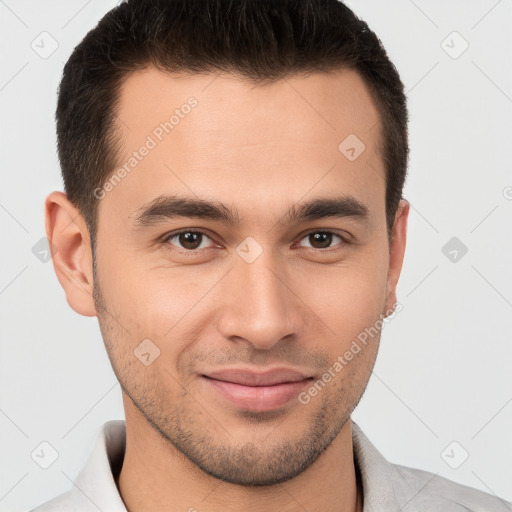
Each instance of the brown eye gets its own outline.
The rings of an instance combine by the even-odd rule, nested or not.
[[[178,246],[178,248],[184,249],[188,251],[193,251],[207,247],[209,246],[204,244],[204,239],[210,239],[206,234],[199,231],[187,230],[183,230],[183,231],[171,234],[163,241],[166,243],[172,245]]]
[[[194,250],[199,248],[201,240],[203,235],[201,233],[191,232],[182,233],[178,235],[178,239],[180,243],[184,248]]]
[[[345,239],[340,235],[331,231],[316,231],[310,233],[303,238],[303,240],[307,240],[310,244],[305,247],[310,247],[314,249],[327,249],[338,246],[341,248],[347,243]],[[336,238],[340,241],[333,246],[331,245]]]

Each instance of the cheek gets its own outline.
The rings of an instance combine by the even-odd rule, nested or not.
[[[107,265],[102,267],[100,280],[103,293],[106,297],[113,313],[121,317],[138,332],[149,329],[153,335],[163,336],[172,326],[172,321],[179,317],[180,312],[190,306],[194,299],[193,294],[185,293],[177,270],[151,269],[137,261],[137,255],[126,256],[119,253],[109,253]],[[142,332],[146,335],[150,332]],[[191,286],[188,290],[195,288]]]
[[[149,339],[159,350],[159,366],[164,366],[175,375],[176,370],[176,362],[180,355],[199,339],[208,322],[208,308],[213,308],[207,293],[219,282],[219,277],[211,272],[199,272],[191,267],[150,269],[133,267],[122,269],[119,265],[115,272],[110,276],[108,282],[108,299],[112,305],[113,312],[125,329],[117,332],[125,339],[123,350],[126,357],[130,358],[134,351],[144,339]],[[164,373],[164,380],[170,377]]]
[[[327,267],[318,267],[314,273],[308,273],[306,278],[301,281],[298,294],[302,297],[314,313],[319,316],[330,329],[338,341],[342,343],[350,340],[366,328],[374,324],[382,312],[385,305],[387,268],[385,264],[386,258],[367,258],[361,257],[358,261],[336,266]]]

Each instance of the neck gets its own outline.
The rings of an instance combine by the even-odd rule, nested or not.
[[[362,512],[362,489],[357,477],[353,459],[352,428],[350,418],[335,439],[313,464],[295,478],[275,485],[256,487],[242,486],[219,480],[203,471],[165,439],[133,408],[126,409],[126,449],[123,464],[116,483],[128,512],[147,512],[157,510],[164,512],[184,511],[197,512],[218,512],[228,510],[259,512],[274,510],[289,512],[299,510],[321,510],[325,512]]]

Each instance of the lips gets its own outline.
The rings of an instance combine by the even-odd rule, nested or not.
[[[210,372],[206,375],[201,375],[210,389],[239,408],[254,411],[270,411],[282,407],[294,399],[313,378],[304,373],[295,370],[284,368],[277,368],[261,373],[238,369],[228,369],[220,371]]]

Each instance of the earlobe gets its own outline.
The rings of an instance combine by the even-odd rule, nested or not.
[[[387,280],[386,312],[390,314],[394,309],[397,302],[396,289],[398,281],[402,268],[405,253],[407,233],[407,222],[410,209],[410,205],[407,200],[402,199],[399,204],[396,214],[392,230],[392,236],[391,240],[389,266]]]
[[[68,304],[78,313],[85,316],[97,316],[93,296],[92,254],[90,243],[90,237],[86,222],[83,217],[63,192],[53,191],[45,200],[45,221],[46,233],[52,253],[52,260],[57,277],[65,293]]]

